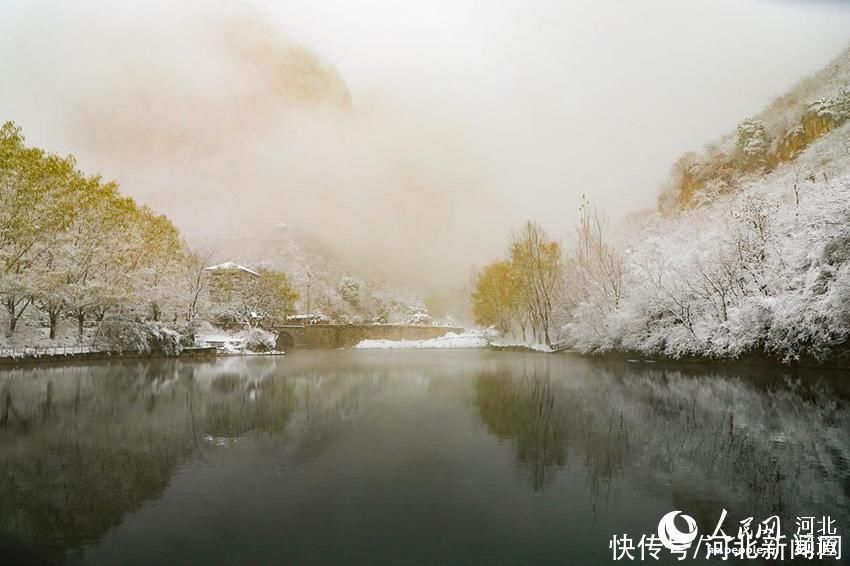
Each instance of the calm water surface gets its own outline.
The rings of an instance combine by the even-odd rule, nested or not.
[[[174,564],[609,564],[611,535],[654,533],[661,515],[678,509],[696,518],[701,531],[713,529],[723,507],[731,514],[727,521],[780,514],[790,536],[796,515],[832,515],[850,545],[850,417],[846,392],[847,374],[793,373],[775,369],[714,372],[692,368],[589,361],[570,356],[477,351],[299,351],[285,357],[224,358],[213,361],[136,362],[0,370],[0,563]]]

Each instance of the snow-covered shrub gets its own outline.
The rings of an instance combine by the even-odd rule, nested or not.
[[[430,315],[426,312],[415,312],[410,315],[407,320],[408,324],[419,325],[426,325],[432,323],[432,319]]]
[[[195,336],[197,329],[195,325],[188,325],[177,330],[178,335],[179,333],[180,345],[184,348],[189,347],[193,347],[196,342]]]
[[[167,355],[178,355],[182,350],[181,335],[175,331],[155,322],[142,322],[121,318],[111,318],[103,321],[96,335],[94,344],[97,349],[108,351],[147,353],[153,353]]]
[[[275,349],[277,336],[273,333],[259,328],[251,328],[246,332],[244,344],[246,350],[254,352],[267,352]]]
[[[432,323],[432,318],[428,312],[427,308],[421,301],[414,301],[407,305],[407,313],[405,321],[408,324],[417,324],[424,325]]]
[[[844,225],[835,237],[813,248],[804,264],[804,270],[797,278],[799,286],[776,304],[777,313],[766,337],[766,349],[786,359],[796,359],[802,354],[807,354],[817,359],[827,358],[850,340],[850,236],[846,218]]]
[[[144,325],[145,331],[148,337],[148,351],[171,356],[179,354],[183,350],[181,335],[176,331],[158,323],[152,322],[146,322]]]

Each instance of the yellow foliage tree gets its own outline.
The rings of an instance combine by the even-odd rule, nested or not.
[[[485,326],[493,326],[504,334],[508,333],[518,318],[521,294],[520,279],[510,261],[497,261],[486,266],[477,277],[475,288],[472,296],[473,312],[477,324]]]

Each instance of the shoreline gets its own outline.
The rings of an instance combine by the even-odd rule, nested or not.
[[[196,358],[213,357],[221,355],[217,351],[215,347],[194,347],[185,349],[176,355],[168,355],[156,352],[131,352],[109,351],[46,354],[9,357],[0,357],[0,369],[18,366],[27,366],[43,364],[56,364],[95,361],[147,359],[183,358],[181,357]]]
[[[843,372],[850,372],[850,359],[834,359],[821,362],[811,359],[804,359],[787,362],[762,354],[751,354],[735,358],[712,358],[692,357],[673,358],[661,356],[648,356],[641,353],[615,350],[603,352],[583,352],[571,349],[560,349],[548,351],[521,344],[490,344],[481,349],[498,352],[511,352],[541,354],[567,354],[591,360],[641,365],[676,366],[700,367],[704,369],[717,368],[732,369],[736,367],[750,368],[755,367],[795,370],[823,370]],[[0,357],[0,369],[18,366],[51,365],[92,361],[203,358],[245,356],[283,356],[287,352],[221,353],[213,346],[186,348],[176,355],[147,352],[143,353],[111,351],[45,354],[10,357]],[[441,348],[433,348],[434,352]]]
[[[546,354],[569,354],[588,359],[603,361],[616,361],[632,364],[682,365],[706,368],[717,367],[727,368],[742,367],[752,367],[781,368],[789,370],[803,369],[808,370],[824,370],[846,372],[850,371],[850,356],[845,358],[839,357],[820,362],[811,358],[804,358],[787,362],[775,357],[760,353],[751,353],[735,358],[713,358],[692,356],[677,358],[662,356],[652,356],[632,351],[613,350],[602,352],[583,352],[573,349],[565,348],[548,351],[521,344],[512,344],[508,345],[490,344],[487,349],[493,351],[501,351]]]
[[[850,371],[850,359],[833,359],[822,362],[807,358],[785,362],[780,359],[763,354],[754,353],[735,358],[718,358],[696,357],[691,356],[679,358],[673,358],[662,356],[649,356],[635,352],[613,350],[605,352],[582,352],[575,350],[567,349],[557,351],[552,353],[568,353],[581,357],[599,360],[618,361],[634,364],[681,365],[694,366],[732,368],[737,366],[744,367],[760,367],[781,368],[789,370],[803,369],[808,370],[825,370],[846,372]]]

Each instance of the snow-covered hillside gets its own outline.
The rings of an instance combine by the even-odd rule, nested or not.
[[[777,98],[763,111],[742,121],[726,135],[705,145],[701,151],[685,153],[673,164],[670,177],[663,188],[659,201],[661,208],[669,211],[677,208],[703,205],[720,195],[738,191],[747,176],[773,170],[797,159],[805,150],[822,137],[838,129],[850,119],[850,46],[825,67],[811,76],[803,78],[785,94]]]
[[[584,352],[625,351],[672,357],[735,358],[752,353],[787,360],[850,361],[850,51],[849,47],[822,70],[802,80],[756,115],[743,121],[732,133],[708,144],[702,152],[686,154],[674,164],[669,181],[662,189],[659,211],[631,221],[624,230],[626,243],[614,256],[618,274],[622,272],[622,293],[613,298],[603,293],[585,292],[564,314],[563,337],[566,343]]]
[[[805,357],[823,360],[842,356],[850,339],[850,122],[820,137],[794,160],[782,163],[769,173],[752,173],[737,179],[736,191],[706,196],[704,207],[682,209],[671,215],[653,214],[631,235],[625,250],[625,292],[616,304],[602,304],[589,300],[579,306],[563,329],[567,341],[581,352],[623,350],[677,358],[687,356],[724,358],[759,352],[788,361]]]

